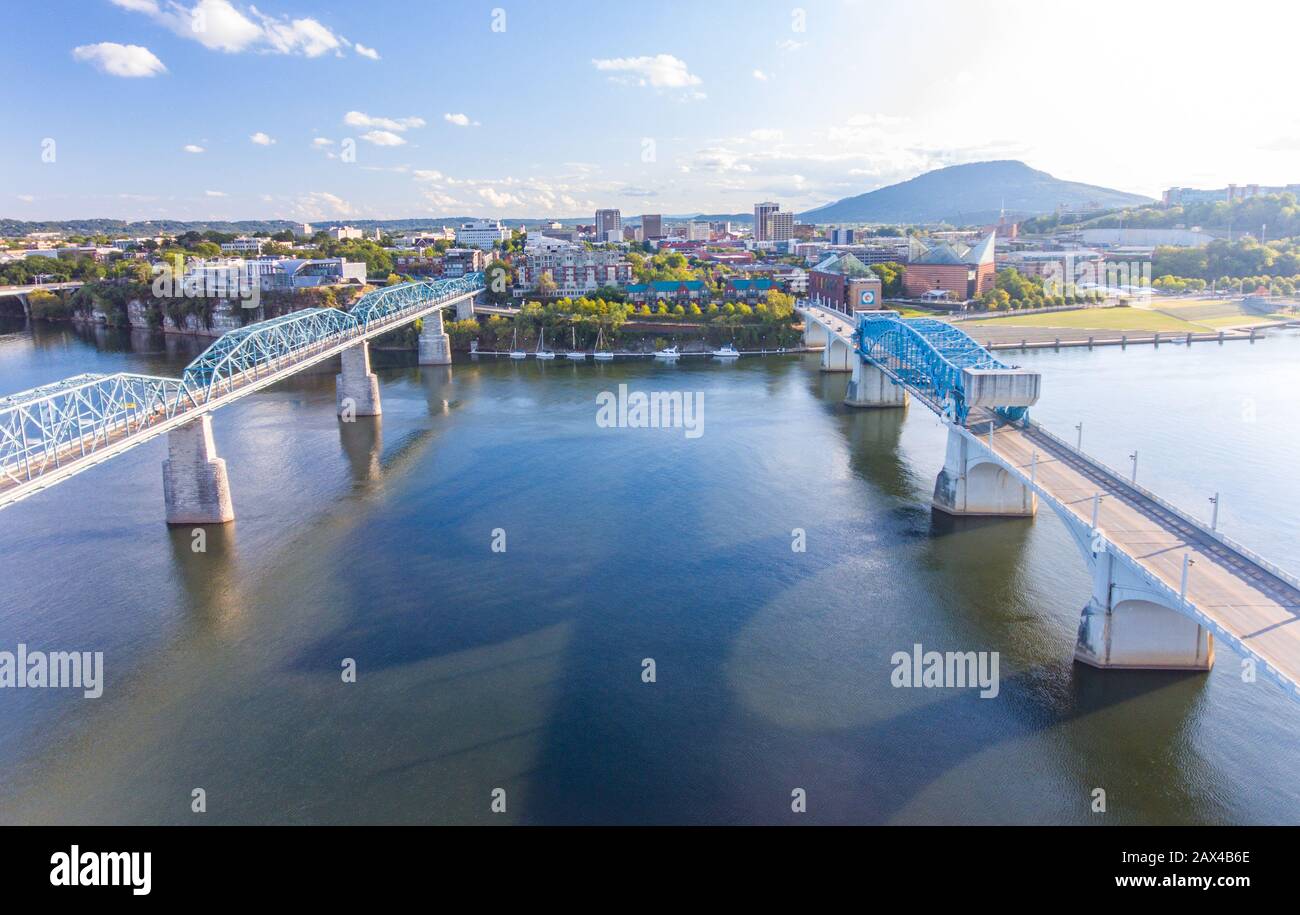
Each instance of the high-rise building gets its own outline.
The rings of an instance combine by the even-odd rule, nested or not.
[[[511,237],[510,230],[503,225],[499,220],[477,220],[461,224],[456,230],[456,243],[461,246],[473,247],[490,250],[496,242],[504,242]]]
[[[663,237],[662,214],[648,214],[641,216],[642,240],[646,240]]]
[[[710,225],[704,222],[690,221],[687,225],[687,231],[686,233],[688,241],[710,241]]]
[[[794,213],[776,211],[770,214],[768,218],[768,240],[775,242],[782,242],[792,240],[794,233]]]
[[[774,202],[763,202],[754,205],[754,224],[753,237],[755,241],[771,241],[770,228],[770,216],[779,211],[779,204]]]
[[[595,232],[597,243],[604,243],[610,241],[621,241],[622,237],[621,212],[619,209],[600,209],[595,212]]]

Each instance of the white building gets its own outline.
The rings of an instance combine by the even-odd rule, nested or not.
[[[238,237],[229,242],[222,243],[220,247],[223,254],[238,255],[244,256],[251,255],[255,256],[260,255],[264,246],[268,243],[267,239],[251,237]]]
[[[576,297],[590,293],[603,286],[624,286],[632,281],[632,267],[619,251],[588,251],[581,245],[540,235],[529,235],[523,264],[517,265],[515,295],[522,295],[536,290],[543,275],[549,273],[556,284],[556,296]]]
[[[336,241],[351,240],[359,240],[363,238],[363,230],[347,226],[333,226],[326,230],[331,239]]]
[[[794,214],[789,212],[778,212],[770,213],[768,219],[768,236],[766,240],[779,243],[790,241],[793,237]]]
[[[461,246],[491,249],[495,242],[504,242],[510,238],[510,231],[498,220],[477,220],[470,222],[464,223],[456,228],[456,243]]]
[[[195,260],[187,263],[183,281],[184,295],[221,298],[246,297],[250,289],[286,291],[345,283],[366,284],[366,266],[364,262],[348,262],[341,258],[307,259],[261,257],[257,258],[232,258],[209,260]]]

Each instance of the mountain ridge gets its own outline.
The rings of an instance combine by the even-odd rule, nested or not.
[[[1020,218],[1054,211],[1061,204],[1068,208],[1096,205],[1102,209],[1149,204],[1155,201],[1145,196],[1094,185],[1060,179],[1017,160],[991,160],[936,169],[895,184],[831,202],[799,214],[800,221],[821,223],[864,222],[917,224],[945,222],[960,225],[994,221],[1001,211]]]

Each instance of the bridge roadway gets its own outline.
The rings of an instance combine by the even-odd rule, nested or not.
[[[198,392],[190,388],[180,379],[139,376],[85,376],[84,386],[109,383],[116,377],[123,377],[123,385],[146,390],[150,384],[163,393],[158,401],[151,398],[146,409],[133,402],[124,405],[132,409],[88,423],[86,408],[78,407],[72,424],[87,430],[47,448],[26,442],[23,418],[14,423],[17,432],[6,422],[0,424],[5,465],[0,466],[0,509],[13,504],[109,459],[323,361],[340,355],[343,351],[437,311],[456,307],[458,303],[481,292],[481,286],[475,290],[438,296],[294,348],[290,352],[258,361],[221,376],[220,383]],[[24,408],[39,407],[40,401],[66,395],[73,388],[54,385],[28,393],[39,395],[24,403],[22,395],[0,399],[0,409],[15,401]],[[119,394],[117,400],[140,400],[130,393]],[[173,406],[167,406],[167,396],[174,396]],[[220,337],[209,352],[221,343]]]
[[[1093,529],[1094,498],[1100,493],[1095,530],[1155,590],[1229,644],[1244,657],[1253,657],[1266,673],[1282,683],[1293,696],[1300,699],[1300,580],[1222,535],[1034,423],[1009,423],[989,410],[974,410],[963,433],[984,447],[996,461],[1046,501],[1076,529]],[[819,306],[810,306],[818,321],[853,346],[854,324],[849,317]],[[925,393],[907,385],[909,392],[938,413],[941,409]],[[1181,591],[1185,557],[1191,559],[1185,595]]]

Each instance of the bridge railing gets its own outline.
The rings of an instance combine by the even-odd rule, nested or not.
[[[76,460],[95,452],[124,437],[164,421],[196,405],[195,399],[180,379],[124,373],[109,375],[82,375],[0,399],[0,483],[22,483],[30,481],[71,460]]]
[[[1114,468],[1097,458],[1081,450],[1048,430],[1037,422],[1027,421],[1027,426],[1051,441],[1053,445],[1080,458],[1109,476],[1122,487],[1127,487],[1195,529],[1201,534],[1219,543],[1242,556],[1288,585],[1300,591],[1300,577],[1281,568],[1243,544],[1211,527],[1204,522],[1145,487],[1127,478]]]

